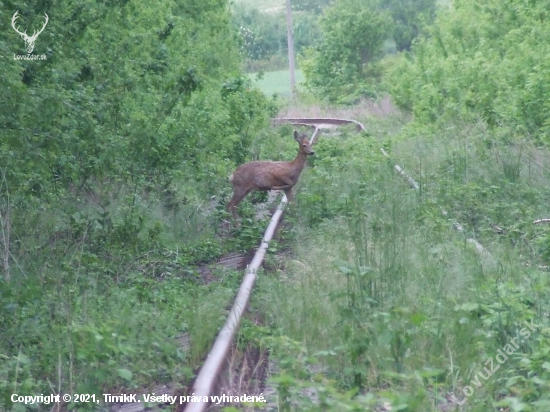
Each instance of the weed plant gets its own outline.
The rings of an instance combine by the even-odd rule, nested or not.
[[[371,410],[372,404],[390,402],[394,410],[423,411],[453,410],[459,407],[452,399],[464,401],[463,410],[481,412],[504,406],[516,411],[547,411],[549,406],[550,364],[543,360],[550,349],[548,274],[548,228],[533,225],[533,220],[548,216],[548,152],[525,142],[511,142],[489,133],[482,125],[452,125],[431,135],[406,129],[397,140],[385,131],[395,129],[396,118],[377,121],[369,120],[366,134],[344,133],[339,136],[320,136],[312,168],[304,172],[297,206],[292,211],[296,223],[293,229],[294,253],[282,274],[262,277],[259,282],[261,292],[254,302],[268,317],[271,333],[263,342],[269,345],[282,366],[274,381],[279,389],[280,410],[337,411],[344,403],[349,410]],[[411,188],[392,169],[395,161],[421,183],[419,192]],[[519,345],[501,366],[496,360],[496,354],[514,339]],[[539,326],[526,337],[521,332],[530,321]],[[380,147],[386,147],[392,157],[391,162],[380,154]],[[483,243],[484,251],[474,248],[471,237]],[[465,230],[461,233],[452,229],[458,221]],[[493,371],[487,362],[490,357],[494,363]]]
[[[15,195],[11,200],[13,237],[11,279],[3,276],[0,285],[0,410],[10,410],[12,393],[23,396],[44,393],[117,393],[145,390],[159,384],[184,384],[192,379],[194,371],[200,364],[223,323],[243,273],[215,268],[212,279],[202,278],[198,271],[199,265],[214,263],[223,253],[249,250],[257,245],[265,226],[263,221],[255,221],[253,202],[242,202],[244,225],[229,236],[222,223],[227,217],[224,208],[224,197],[230,197],[230,186],[227,177],[214,197],[206,182],[175,180],[164,190],[140,190],[121,184],[89,183],[87,191],[75,189],[63,198],[35,209],[16,203]],[[290,132],[285,135],[266,132],[256,137],[257,156],[267,156],[262,144],[277,146],[280,156],[295,156],[295,144]],[[15,404],[14,410],[24,410]]]

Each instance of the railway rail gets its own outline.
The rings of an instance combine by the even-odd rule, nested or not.
[[[282,199],[271,219],[258,249],[252,261],[248,267],[234,303],[225,323],[218,335],[192,387],[191,393],[198,399],[209,399],[223,366],[226,357],[233,342],[234,335],[237,330],[251,295],[252,289],[256,280],[257,272],[264,259],[269,244],[282,217],[283,211],[288,199],[284,194]],[[295,125],[307,126],[313,128],[310,144],[314,144],[319,134],[321,129],[350,124],[355,124],[358,131],[364,131],[364,126],[355,120],[341,119],[290,118],[289,118],[278,118],[273,120],[274,125],[289,123]],[[208,408],[209,402],[194,402],[187,404],[184,412],[203,412]]]
[[[284,208],[288,201],[284,193],[282,199],[273,214],[259,246],[246,271],[235,300],[224,325],[218,334],[214,343],[189,392],[196,399],[210,399],[212,393],[215,388],[227,356],[233,343],[234,338],[246,309],[257,277],[257,272],[261,265],[265,256],[270,242],[273,237],[282,218]],[[276,118],[271,120],[273,125],[291,124],[297,126],[306,126],[313,129],[309,143],[314,144],[322,130],[333,129],[345,125],[355,125],[357,132],[365,131],[365,127],[360,122],[351,119],[333,118]],[[209,406],[209,402],[196,401],[185,404],[184,412],[205,412]],[[397,164],[393,164],[395,171],[415,190],[420,190],[420,185]],[[135,404],[127,404],[118,409],[119,412],[136,412],[144,410],[143,402]],[[467,242],[473,244],[478,252],[486,255],[487,253],[481,244],[476,239],[468,238]],[[453,226],[458,232],[465,233],[461,223],[456,222]],[[167,387],[159,388],[160,393],[173,393],[173,390]],[[381,152],[386,158],[391,159],[387,152],[381,147]]]

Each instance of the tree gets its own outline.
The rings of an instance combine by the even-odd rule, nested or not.
[[[391,29],[391,18],[388,12],[379,10],[376,3],[362,0],[338,0],[328,7],[321,18],[321,30],[323,39],[321,43],[307,52],[303,68],[306,75],[308,86],[319,95],[335,100],[344,95],[352,94],[360,84],[364,84],[375,75],[375,68],[374,64],[383,54],[382,45],[389,36]]]
[[[453,9],[439,13],[433,26],[429,28],[426,37],[412,46],[412,54],[395,69],[388,83],[394,100],[400,106],[413,111],[416,121],[428,123],[459,118],[466,120],[482,117],[489,126],[500,129],[502,134],[512,136],[531,135],[547,141],[550,135],[550,45],[550,16],[547,2],[535,2],[528,0],[464,0],[456,3]]]
[[[241,35],[241,50],[249,61],[254,62],[267,61],[274,56],[279,56],[278,62],[287,60],[287,29],[285,23],[285,15],[281,13],[264,13],[256,8],[241,4],[235,4],[233,8],[233,21]],[[292,14],[295,52],[300,52],[303,48],[313,45],[320,36],[318,24],[318,16],[312,13],[302,12]]]
[[[6,23],[0,33],[0,240],[0,410],[11,410],[12,383],[24,394],[45,392],[55,370],[60,392],[100,393],[101,388],[119,386],[132,377],[127,365],[140,362],[131,354],[152,353],[156,350],[142,339],[130,341],[123,337],[127,318],[106,302],[114,302],[117,291],[128,290],[127,285],[140,283],[136,276],[156,276],[156,269],[136,270],[132,263],[145,258],[159,263],[175,249],[179,269],[212,255],[211,251],[223,249],[213,229],[215,212],[205,219],[200,208],[213,195],[222,196],[230,171],[247,157],[253,137],[269,124],[269,103],[242,72],[237,39],[226,0],[161,0],[153,2],[68,0],[48,1],[4,1],[0,10],[0,20]],[[27,54],[22,37],[7,25],[18,10],[20,31],[30,33],[43,26],[45,12],[50,19],[37,40],[33,52],[39,60],[25,60]],[[151,382],[169,371],[183,370],[168,363],[152,373],[150,368],[141,378],[135,375],[130,384]],[[147,302],[147,296],[122,293],[134,309]],[[87,336],[119,337],[99,347]],[[30,318],[38,325],[29,339],[27,323]],[[123,358],[115,341],[127,343]],[[185,217],[178,213],[188,207],[194,211]],[[183,222],[197,215],[198,224]],[[208,246],[194,248],[205,239]],[[173,287],[185,279],[178,275]],[[98,301],[103,310],[94,313]]]
[[[247,129],[228,129],[221,119],[231,117],[221,95],[222,84],[241,76],[236,34],[231,24],[230,15],[224,1],[216,0],[178,2],[163,0],[153,6],[121,0],[106,2],[60,1],[46,6],[41,2],[30,2],[20,13],[19,23],[30,29],[42,22],[45,11],[50,17],[47,27],[38,39],[34,53],[46,55],[46,60],[30,61],[7,59],[0,69],[0,80],[5,86],[0,91],[0,163],[6,167],[6,176],[12,191],[37,197],[73,185],[79,187],[92,179],[120,175],[132,178],[169,180],[174,168],[199,164],[209,156],[225,158],[232,139],[248,133]],[[14,30],[4,30],[0,35],[0,49],[5,56],[22,53],[22,41]],[[208,101],[209,108],[219,114],[220,123],[213,129],[196,114],[200,109],[195,106],[203,100]],[[204,151],[196,140],[201,134],[205,143],[218,145],[218,151]],[[220,127],[227,130],[226,148],[217,138]],[[234,92],[243,95],[250,94],[245,86]],[[5,8],[16,11],[16,5],[8,1]],[[266,106],[259,98],[256,103]]]
[[[380,7],[389,11],[393,20],[393,36],[398,51],[409,50],[413,41],[422,31],[425,26],[432,23],[435,17],[437,7],[436,0],[385,0],[380,2]]]
[[[242,37],[242,48],[246,57],[252,60],[262,60],[279,53],[283,54],[286,53],[286,28],[284,20],[280,14],[273,14],[263,13],[256,8],[252,8],[242,4],[234,5],[233,14],[233,21],[235,25],[240,32]]]

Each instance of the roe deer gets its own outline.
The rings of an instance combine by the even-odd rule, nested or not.
[[[299,144],[299,149],[296,158],[292,161],[253,161],[240,166],[230,175],[230,180],[233,186],[234,193],[226,208],[228,212],[231,210],[235,221],[235,226],[239,228],[238,216],[236,210],[237,206],[247,194],[253,191],[283,190],[289,202],[293,200],[292,191],[293,186],[297,183],[300,174],[306,162],[306,156],[314,154],[306,134],[299,135],[297,131],[294,131],[294,138]]]

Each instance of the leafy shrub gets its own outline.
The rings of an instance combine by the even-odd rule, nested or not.
[[[413,111],[416,121],[424,124],[442,122],[458,117],[471,121],[480,117],[492,127],[502,129],[501,134],[505,140],[512,140],[519,136],[534,136],[544,141],[548,138],[548,106],[550,62],[548,11],[546,2],[485,0],[481,2],[468,0],[455,3],[450,10],[441,11],[424,39],[420,40],[412,49],[412,53],[394,72],[387,83],[395,102],[401,107]]]
[[[351,95],[360,96],[362,92],[356,93],[357,88],[368,94],[372,87],[372,79],[376,79],[378,75],[374,63],[382,57],[382,47],[384,42],[389,36],[391,28],[391,18],[386,11],[380,11],[374,1],[370,2],[355,0],[337,0],[324,10],[320,23],[323,39],[321,43],[306,51],[303,63],[303,69],[307,79],[307,85],[317,94],[331,101],[336,101]]]

